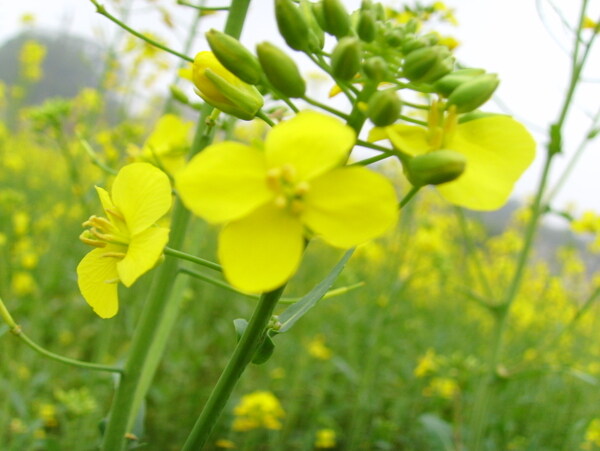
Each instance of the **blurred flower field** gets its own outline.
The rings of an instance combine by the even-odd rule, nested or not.
[[[228,401],[205,449],[268,450],[600,450],[600,320],[598,263],[600,216],[590,211],[578,218],[564,212],[564,224],[571,229],[558,244],[538,240],[523,270],[523,282],[506,317],[501,302],[517,271],[532,213],[528,204],[514,210],[501,231],[489,229],[483,216],[450,204],[436,189],[424,188],[402,210],[397,225],[380,238],[358,246],[329,294],[286,335],[274,335],[275,352],[264,364],[250,365]],[[44,79],[45,46],[32,38],[21,47],[18,83],[0,83],[0,297],[23,332],[45,350],[68,358],[112,366],[123,366],[154,275],[150,270],[129,288],[119,285],[119,314],[110,319],[99,319],[79,291],[76,268],[91,248],[79,240],[86,219],[103,211],[95,186],[109,190],[120,168],[131,163],[152,163],[171,178],[183,168],[194,139],[194,124],[204,104],[177,101],[178,89],[167,98],[150,99],[142,108],[107,100],[133,97],[132,86],[153,68],[176,72],[155,48],[126,41],[123,50],[133,56],[131,65],[117,69],[109,58],[98,86],[85,88],[72,98],[52,98],[30,105],[27,94]],[[236,344],[235,318],[249,318],[258,300],[217,283],[195,277],[191,262],[173,284],[181,303],[158,370],[128,436],[129,449],[164,451],[180,449]],[[0,450],[5,451],[44,450],[95,450],[101,445],[118,375],[69,366],[39,354],[12,333],[10,325],[0,322]],[[297,274],[291,279],[275,315],[323,280],[345,252],[314,238],[308,246]],[[185,234],[184,248],[205,260],[218,261],[218,227],[193,216]],[[243,123],[223,114],[214,119],[215,141],[260,142],[267,135],[266,124],[259,119]],[[386,160],[369,166],[391,180],[400,198],[412,189],[398,161]],[[502,349],[495,356],[491,345],[496,333],[504,334]],[[468,447],[475,429],[486,431],[476,448]],[[166,228],[171,213],[156,222]],[[284,113],[273,107],[271,119]]]

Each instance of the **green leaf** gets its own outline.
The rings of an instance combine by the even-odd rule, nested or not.
[[[252,363],[257,365],[265,363],[272,355],[275,349],[275,345],[268,331],[258,347],[252,358]]]
[[[283,333],[287,331],[319,301],[327,292],[331,287],[343,269],[346,263],[353,254],[354,249],[349,249],[336,265],[332,269],[326,277],[307,294],[298,301],[283,312],[279,317],[282,326],[276,331],[279,333]]]
[[[453,451],[454,447],[452,441],[453,434],[451,425],[434,414],[426,414],[419,416],[419,421],[431,438],[435,439],[436,443],[439,447],[438,449],[446,451]]]
[[[233,321],[236,335],[236,339],[238,342],[241,338],[247,327],[248,323],[248,321],[242,318],[238,318]]]

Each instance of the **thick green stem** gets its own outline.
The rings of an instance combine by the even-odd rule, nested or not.
[[[183,447],[181,451],[199,451],[204,447],[234,388],[246,367],[250,362],[258,346],[263,338],[275,307],[285,287],[281,287],[262,296],[250,320],[227,365],[218,381]]]

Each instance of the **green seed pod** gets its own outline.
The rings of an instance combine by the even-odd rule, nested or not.
[[[311,6],[311,2],[308,0],[300,0],[300,9],[308,25],[309,33],[309,49],[312,51],[317,52],[323,48],[325,43],[325,34],[318,21],[315,15],[314,10]]]
[[[257,58],[236,39],[224,33],[214,29],[210,29],[205,35],[211,49],[218,60],[224,67],[243,81],[250,84],[258,84],[262,77],[262,70]]]
[[[370,11],[361,11],[359,17],[357,27],[357,33],[360,39],[365,42],[371,42],[376,38],[377,25],[375,19],[373,15]]]
[[[350,80],[357,74],[360,69],[361,59],[361,50],[360,41],[354,37],[345,37],[340,39],[337,45],[332,52],[331,63],[332,72],[335,77],[344,80]]]
[[[173,98],[178,101],[186,105],[190,103],[188,98],[186,94],[177,86],[173,84],[168,87]]]
[[[411,81],[419,83],[432,83],[450,72],[453,68],[454,60],[448,48],[443,46],[433,46],[412,51],[405,59],[403,67],[403,76]]]
[[[351,26],[350,17],[344,6],[340,0],[323,0],[323,13],[325,21],[325,31],[335,36],[339,39],[349,33]]]
[[[455,105],[458,113],[466,113],[475,110],[488,101],[495,91],[499,84],[499,80],[496,74],[486,74],[478,76],[456,88],[448,98],[448,106]]]
[[[257,53],[259,61],[267,78],[272,85],[284,95],[293,98],[299,98],[304,96],[306,88],[306,84],[300,73],[296,63],[283,51],[268,42],[264,42],[257,45]]]
[[[374,56],[369,58],[364,62],[363,66],[363,70],[366,76],[370,79],[374,81],[379,82],[385,80],[389,78],[389,68],[388,64],[383,57],[378,56]]]
[[[304,15],[290,0],[275,0],[275,14],[278,27],[280,33],[286,42],[288,46],[295,50],[303,51],[308,49],[309,41],[309,28]]]
[[[401,110],[401,101],[394,89],[388,89],[387,90],[379,91],[372,95],[369,101],[368,106],[367,115],[374,125],[381,127],[384,127],[392,124],[397,120]]]
[[[402,51],[406,56],[413,51],[422,48],[427,47],[427,42],[420,37],[415,37],[414,35],[406,36],[402,43]]]
[[[480,69],[470,69],[463,69],[455,71],[441,78],[435,82],[434,87],[435,91],[444,97],[448,97],[456,88],[465,83],[472,80],[476,77],[484,74],[486,70]]]
[[[464,171],[466,166],[467,160],[465,156],[457,152],[450,150],[437,150],[427,154],[414,157],[410,159],[405,167],[405,172],[410,182],[415,186],[436,185],[452,181],[458,178]]]

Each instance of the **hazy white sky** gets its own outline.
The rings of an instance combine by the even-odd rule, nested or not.
[[[539,142],[538,156],[535,163],[519,182],[515,190],[515,196],[521,197],[533,194],[543,160],[545,132],[558,115],[569,74],[568,50],[572,44],[572,38],[547,0],[447,0],[447,4],[455,9],[460,27],[447,30],[462,42],[456,53],[460,61],[468,66],[485,68],[489,72],[497,72],[502,80],[497,95],[516,118],[526,124]],[[71,32],[106,41],[116,28],[104,18],[95,13],[93,5],[87,0],[0,0],[0,43],[20,31],[19,18],[26,12],[34,13],[37,19],[37,26],[51,29],[66,28]],[[565,155],[559,156],[551,180],[556,179],[589,127],[589,117],[600,108],[600,50],[592,52],[589,68],[585,75],[587,82],[576,94],[575,112],[569,120],[565,141]],[[590,208],[600,213],[600,138],[591,144],[577,166],[574,176],[557,198],[555,206],[560,209],[571,203],[577,205],[577,211]],[[142,30],[155,30],[176,48],[181,48],[193,13],[189,8],[175,5],[176,0],[159,0],[155,2],[168,8],[174,15],[176,27],[172,31],[162,26],[155,8],[148,8],[146,0],[135,0],[130,23],[135,28]],[[247,25],[241,40],[251,48],[258,42],[269,40],[280,43],[274,22],[271,0],[253,0]],[[554,0],[553,4],[564,12],[568,20],[574,23],[581,2],[576,0]],[[202,26],[203,31],[223,23],[220,16],[206,18]],[[600,0],[590,0],[590,15],[594,18],[600,17]],[[345,0],[350,11],[359,6],[361,0]],[[207,1],[206,5],[224,5],[227,1]],[[541,22],[539,9],[543,12],[548,27]],[[400,5],[399,1],[384,1],[385,4]],[[205,48],[200,40],[194,51]],[[493,104],[488,109],[500,111]]]

